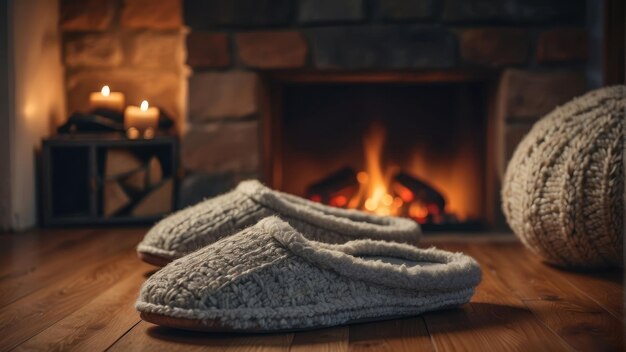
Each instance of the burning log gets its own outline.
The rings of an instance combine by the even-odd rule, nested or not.
[[[412,201],[417,201],[423,203],[428,207],[435,206],[434,212],[429,209],[429,213],[432,215],[440,215],[444,214],[446,202],[444,196],[430,185],[412,176],[402,172],[400,172],[393,178],[397,183],[409,190],[412,194]],[[408,199],[404,199],[405,201],[409,201]]]
[[[358,183],[355,171],[349,167],[345,167],[330,175],[318,182],[309,186],[306,193],[307,198],[314,201],[341,207],[345,206],[350,198],[359,190],[359,183]]]

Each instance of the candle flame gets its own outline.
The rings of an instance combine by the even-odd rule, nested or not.
[[[103,86],[101,90],[101,94],[104,96],[109,96],[110,94],[110,89],[108,85],[104,85],[106,86]]]
[[[140,106],[141,111],[147,111],[149,106],[149,104],[147,100],[143,100]]]

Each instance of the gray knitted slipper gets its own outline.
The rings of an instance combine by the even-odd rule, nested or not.
[[[143,320],[157,324],[177,328],[202,331],[267,332],[299,330],[417,315],[427,311],[457,306],[468,302],[480,280],[481,272],[479,266],[472,258],[460,253],[451,253],[432,248],[425,250],[410,245],[381,241],[357,240],[341,244],[328,244],[309,240],[285,222],[274,216],[262,220],[257,224],[171,263],[151,276],[143,285],[136,306]]]
[[[343,243],[351,240],[366,238],[416,244],[419,239],[421,232],[418,224],[412,220],[393,217],[387,217],[372,215],[362,212],[331,207],[267,188],[257,181],[243,181],[231,192],[205,201],[175,213],[162,220],[151,229],[137,248],[138,255],[143,260],[155,265],[162,266],[174,259],[179,258],[227,236],[234,234],[268,216],[279,216],[309,238],[317,241],[331,243]]]

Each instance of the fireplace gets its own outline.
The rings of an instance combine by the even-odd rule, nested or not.
[[[365,207],[368,199],[373,211],[409,214],[429,227],[504,228],[498,204],[500,182],[504,168],[518,143],[540,117],[586,90],[587,48],[586,0],[510,1],[504,7],[501,0],[462,1],[346,0],[329,1],[305,0],[185,0],[160,1],[130,0],[122,1],[62,1],[60,9],[68,111],[82,110],[89,94],[106,84],[127,94],[128,101],[136,105],[145,98],[174,116],[181,143],[181,191],[182,205],[226,191],[242,179],[256,178],[281,190],[341,206]],[[413,192],[431,194],[426,204],[406,205],[410,196],[389,182],[398,178],[411,181]],[[381,146],[370,154],[381,162],[367,165],[362,143],[367,135]],[[339,185],[353,185],[339,193],[347,199],[322,191]],[[390,210],[386,204],[405,193],[402,205]],[[383,179],[385,191],[374,191],[381,188],[363,180]],[[599,45],[595,33],[589,44]],[[381,172],[368,170],[377,163]],[[305,124],[313,120],[321,122],[319,126]]]
[[[487,166],[490,156],[488,151],[490,124],[488,110],[492,77],[484,73],[468,72],[434,72],[313,73],[272,73],[265,76],[266,107],[264,117],[263,141],[265,146],[263,164],[267,181],[274,188],[333,206],[362,210],[377,214],[409,217],[422,224],[425,230],[472,230],[488,227],[493,216],[488,214],[487,195],[494,190],[489,188]]]

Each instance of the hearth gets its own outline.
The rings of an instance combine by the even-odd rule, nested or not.
[[[422,224],[425,230],[468,230],[481,229],[489,225],[487,194],[491,191],[487,179],[489,124],[488,106],[490,81],[488,76],[475,73],[414,73],[382,73],[359,74],[353,73],[275,73],[266,77],[266,107],[263,140],[265,145],[264,162],[266,177],[272,187],[329,205],[387,215],[408,217]]]

